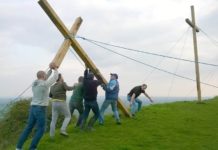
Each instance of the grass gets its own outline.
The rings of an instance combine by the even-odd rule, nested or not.
[[[196,104],[196,102],[179,102],[163,104],[157,104],[145,107],[138,113],[134,119],[129,119],[122,116],[122,125],[116,125],[112,116],[106,116],[105,125],[101,126],[96,123],[95,127],[96,131],[81,131],[73,127],[72,122],[68,129],[69,137],[62,137],[57,129],[55,140],[50,140],[48,133],[44,136],[39,145],[38,150],[114,150],[218,150],[218,97],[215,98],[207,101],[203,104]],[[26,150],[30,142],[29,140],[25,146]],[[14,146],[7,149],[13,150]]]
[[[29,107],[29,100],[25,99],[9,104],[8,103],[7,111],[3,112],[0,112],[5,116],[0,118],[0,149],[2,150],[6,149],[9,145],[16,143],[18,136],[21,132],[22,131],[27,119],[28,115],[27,111]]]
[[[17,141],[19,136],[23,130],[25,126],[27,121],[30,104],[31,99],[21,99],[21,100],[8,104],[7,107],[6,111],[2,112],[0,112],[4,117],[1,117],[0,120],[0,150],[6,150],[11,145],[15,145],[15,144]],[[48,109],[47,113],[48,115],[47,122],[49,122],[51,121],[51,106],[49,106]],[[63,120],[63,118],[62,118],[58,120],[57,125],[59,128]],[[47,131],[49,127],[49,123],[47,125]],[[32,135],[31,133],[30,138]]]

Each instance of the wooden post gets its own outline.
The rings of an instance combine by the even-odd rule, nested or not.
[[[193,24],[192,23],[187,17],[185,20],[187,24],[189,24],[193,29]],[[195,25],[196,29],[196,32],[199,32],[200,31],[198,27],[196,26]]]
[[[194,51],[195,61],[195,65],[196,79],[197,91],[198,101],[200,104],[202,100],[201,95],[200,79],[199,66],[198,55],[197,40],[196,32],[199,32],[199,30],[197,26],[196,27],[195,16],[194,6],[191,6],[191,10],[192,22],[189,21],[187,22],[188,19],[186,19],[186,22],[192,27],[193,37]]]
[[[54,64],[55,63],[59,68],[68,50],[71,45],[71,41],[69,39],[65,39],[58,51],[56,55],[53,60]],[[70,30],[70,32],[72,35],[76,35],[77,32],[82,22],[82,18],[80,17],[78,17],[75,21],[73,25]]]
[[[88,56],[81,46],[79,44],[75,39],[70,33],[64,24],[52,8],[47,1],[48,0],[39,0],[39,2],[38,2],[43,9],[49,17],[59,30],[65,38],[70,40],[72,46],[76,52],[84,62],[86,65],[86,66],[90,68],[93,73],[94,73],[97,78],[106,84],[107,82],[106,80],[100,72],[92,61]],[[124,105],[120,99],[120,97],[118,101],[118,106],[121,110],[126,116],[131,117],[131,115],[128,110]]]

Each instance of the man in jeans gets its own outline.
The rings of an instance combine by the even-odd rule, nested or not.
[[[82,129],[86,128],[85,127],[86,121],[88,117],[90,110],[92,110],[94,114],[94,116],[89,120],[88,125],[88,129],[91,130],[93,129],[93,126],[96,121],[99,117],[99,107],[97,101],[97,87],[102,84],[102,82],[98,80],[94,80],[94,74],[88,69],[86,69],[84,73],[84,79],[83,83],[84,93],[84,97],[85,103],[84,101],[85,107],[85,109],[83,115],[82,121],[80,127]]]
[[[43,71],[38,71],[37,74],[37,80],[34,81],[32,85],[33,96],[32,99],[27,125],[20,137],[18,141],[16,150],[21,150],[23,146],[23,145],[31,132],[34,126],[36,125],[36,131],[33,137],[32,142],[29,149],[32,150],[36,150],[38,144],[43,135],[45,130],[46,114],[46,109],[49,103],[48,99],[50,86],[55,83],[58,78],[58,74],[57,67],[54,63],[50,63],[49,67],[51,68],[47,74]],[[51,75],[52,71],[51,69],[55,70],[54,71],[54,76],[49,79],[47,78]]]
[[[142,84],[142,85],[134,87],[128,94],[127,97],[127,99],[130,103],[130,108],[132,116],[135,116],[135,113],[138,111],[140,111],[142,104],[142,102],[139,98],[138,100],[138,95],[139,97],[142,92],[150,101],[150,102],[154,102],[153,101],[145,91],[145,90],[147,87],[147,85],[146,84]]]
[[[121,124],[118,111],[117,107],[117,103],[119,91],[119,84],[117,80],[118,79],[118,75],[114,73],[115,74],[111,74],[111,76],[110,80],[108,84],[103,86],[103,88],[105,91],[105,100],[102,105],[100,111],[99,122],[102,126],[104,122],[104,113],[108,106],[111,105],[113,113],[114,113],[114,116],[116,120],[117,124]]]

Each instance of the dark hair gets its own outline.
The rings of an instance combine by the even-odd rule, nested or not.
[[[88,76],[87,76],[89,80],[93,80],[94,78],[94,73],[90,71],[88,74]]]
[[[143,84],[141,85],[147,87],[147,85],[145,84]]]
[[[59,72],[58,77],[59,78],[55,81],[58,82],[61,78],[62,76]]]
[[[82,83],[84,78],[85,77],[81,76],[78,78],[78,82],[81,83]]]

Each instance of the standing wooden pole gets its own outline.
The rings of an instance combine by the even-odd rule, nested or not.
[[[62,21],[55,12],[47,1],[48,0],[39,0],[39,2],[38,2],[43,9],[55,25],[66,39],[70,41],[71,45],[86,65],[86,66],[90,68],[93,73],[94,73],[97,78],[106,84],[107,82],[106,80],[97,68],[91,59],[90,59],[86,53],[80,45],[71,34],[70,32],[66,27]],[[120,98],[118,100],[118,105],[121,110],[126,116],[131,117],[131,115],[128,110],[122,102]]]
[[[192,23],[193,27],[192,26],[193,36],[194,52],[195,60],[195,66],[196,76],[197,92],[198,97],[198,101],[200,104],[202,100],[201,97],[201,93],[200,78],[199,68],[198,53],[197,40],[196,31],[197,27],[196,29],[195,15],[194,6],[191,6]]]

